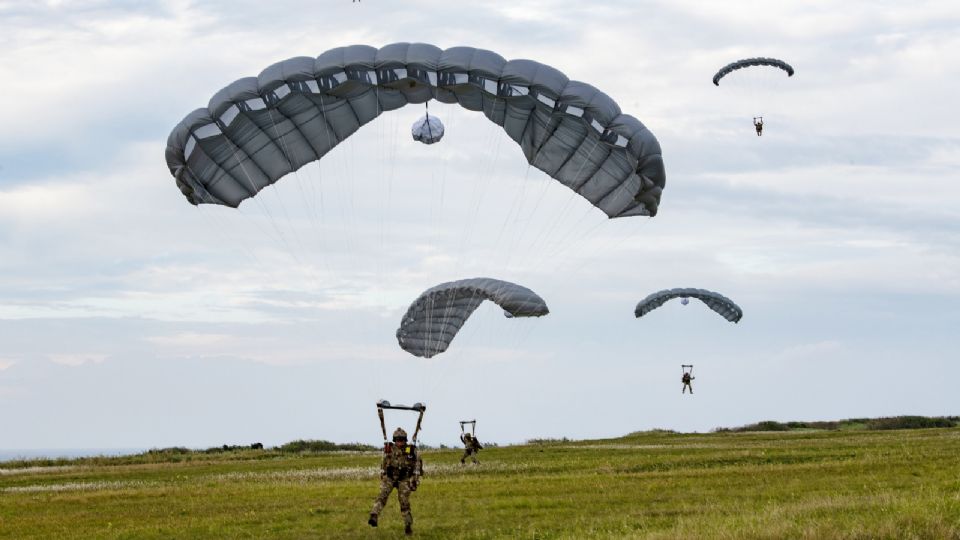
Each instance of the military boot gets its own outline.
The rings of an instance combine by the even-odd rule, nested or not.
[[[371,513],[368,520],[368,524],[372,527],[377,527],[378,525],[378,518],[377,514]]]
[[[409,536],[413,535],[412,524],[405,524],[405,528],[404,531],[405,535]]]

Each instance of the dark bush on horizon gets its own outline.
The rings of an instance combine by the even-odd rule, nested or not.
[[[867,429],[885,430],[894,429],[913,429],[936,428],[945,428],[954,427],[958,425],[960,418],[956,417],[934,417],[912,416],[899,416],[873,419],[867,421]]]
[[[835,421],[818,421],[804,422],[800,421],[782,422],[769,420],[734,428],[716,428],[712,431],[719,433],[760,432],[776,432],[800,430],[873,430],[914,429],[939,428],[947,428],[960,426],[960,417],[953,416],[947,417],[900,416],[896,417],[885,417],[872,419],[866,418],[857,418]]]
[[[534,445],[543,445],[561,443],[566,443],[573,442],[572,440],[566,437],[561,438],[540,438],[528,439],[525,444]]]
[[[144,453],[148,455],[155,454],[163,454],[168,455],[173,454],[177,455],[188,454],[194,451],[185,447],[167,447],[165,448],[154,448],[148,450]]]
[[[318,452],[349,451],[364,451],[377,450],[377,447],[359,443],[352,443],[340,444],[323,440],[295,440],[282,445],[276,448],[277,451],[285,453]]]

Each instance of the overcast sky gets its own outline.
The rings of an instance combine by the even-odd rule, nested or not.
[[[252,2],[0,1],[0,370],[0,449],[195,446],[282,442],[302,438],[378,443],[377,399],[428,403],[423,442],[456,443],[457,420],[477,418],[480,440],[514,442],[536,437],[601,437],[656,427],[695,432],[767,419],[808,420],[908,414],[959,415],[957,329],[960,324],[960,107],[960,5],[955,1],[641,2],[525,1],[483,2],[348,0]],[[416,105],[383,115],[319,161],[286,178],[238,208],[193,207],[182,197],[165,165],[164,151],[169,130],[223,86],[284,59],[353,44],[381,45],[402,41],[487,48],[508,59],[531,58],[603,90],[659,137],[668,175],[658,216],[611,219],[526,162],[516,144],[481,114],[434,102],[430,110],[447,125],[446,139],[430,147],[410,140],[409,126],[424,110]],[[540,293],[552,311],[541,319],[507,319],[489,303],[478,310],[446,353],[426,361],[399,350],[394,333],[406,306],[423,290],[442,281],[483,276],[515,281]],[[742,305],[744,320],[732,325],[698,302],[673,302],[639,320],[632,316],[636,302],[657,289],[694,286],[718,291]],[[797,74],[751,85],[712,86],[712,73],[733,59],[768,55],[791,62]],[[695,364],[695,396],[681,396],[680,364]],[[754,134],[749,120],[758,113],[767,120],[763,138]],[[413,417],[388,413],[388,423],[412,427]]]

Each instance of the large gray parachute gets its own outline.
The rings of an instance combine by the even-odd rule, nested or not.
[[[207,107],[194,110],[174,128],[167,141],[166,162],[180,190],[192,204],[219,204],[234,207],[287,174],[319,158],[381,113],[434,99],[444,103],[458,103],[468,110],[481,111],[519,144],[528,162],[587,199],[610,217],[655,215],[666,179],[659,141],[637,118],[624,114],[612,99],[589,84],[571,80],[552,67],[529,60],[506,60],[492,51],[459,46],[443,50],[428,44],[396,43],[379,48],[357,45],[332,49],[316,57],[294,57],[268,67],[256,77],[241,78],[213,95]]]
[[[736,323],[743,317],[742,309],[730,299],[716,292],[694,288],[675,288],[659,291],[651,294],[638,303],[635,309],[635,316],[638,318],[661,306],[668,301],[675,298],[698,298],[712,310],[719,314],[729,321]]]
[[[783,69],[791,78],[794,74],[794,68],[782,60],[772,58],[758,57],[739,60],[731,63],[720,69],[713,77],[713,84],[719,87],[719,82],[723,77],[732,72],[737,70],[754,66],[769,66]]]
[[[550,313],[542,298],[529,289],[513,283],[490,278],[473,278],[439,284],[425,291],[412,303],[403,317],[396,334],[400,347],[413,355],[428,358],[445,351],[468,318],[484,300],[493,301],[501,307],[506,317],[539,317]]]

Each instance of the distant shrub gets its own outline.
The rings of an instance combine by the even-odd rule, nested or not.
[[[635,431],[627,434],[625,437],[638,437],[654,435],[670,435],[678,433],[674,430],[659,428],[654,428],[649,430]]]
[[[934,417],[912,416],[900,416],[898,417],[889,417],[872,419],[866,421],[867,429],[884,430],[901,429],[948,428],[958,426],[958,417]]]
[[[151,449],[146,452],[147,455],[154,455],[158,454],[165,455],[179,455],[188,454],[194,451],[184,447],[167,447],[165,448],[155,449]]]
[[[751,431],[789,431],[791,428],[786,424],[781,423],[776,421],[769,420],[765,421],[762,421],[752,426],[747,427],[752,427]]]
[[[363,451],[376,450],[377,448],[369,445],[358,443],[352,443],[340,444],[322,440],[295,440],[282,445],[276,448],[277,451],[285,453],[321,452],[344,451]]]
[[[899,416],[870,419],[866,418],[857,418],[835,421],[815,421],[811,422],[795,421],[782,423],[770,420],[733,428],[714,428],[714,432],[721,433],[763,431],[823,430],[833,431],[838,430],[882,430],[905,429],[944,428],[960,426],[960,417],[953,416],[947,417]]]
[[[540,438],[528,439],[525,444],[534,445],[545,445],[563,443],[568,443],[573,441],[566,437],[561,438]]]

